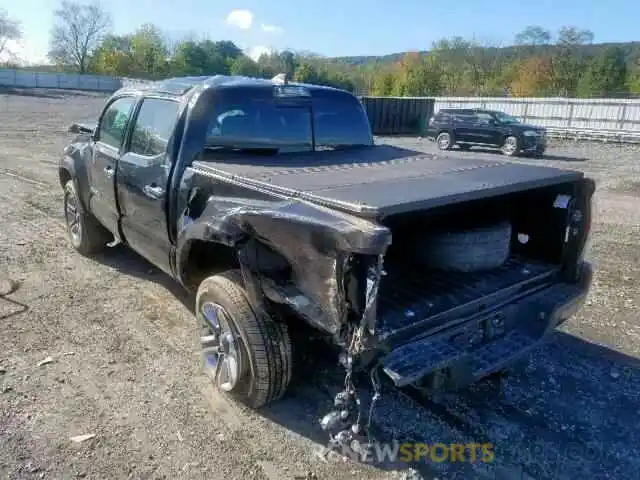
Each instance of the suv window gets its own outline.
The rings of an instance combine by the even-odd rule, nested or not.
[[[457,122],[474,122],[475,120],[473,113],[469,113],[464,111],[460,111],[455,113],[454,120]]]
[[[131,139],[131,143],[129,151],[136,154],[146,156],[156,156],[165,153],[168,143],[174,127],[179,105],[177,102],[170,100],[149,98],[144,99],[136,119]]]
[[[485,124],[489,124],[495,118],[491,114],[483,112],[478,112],[475,114],[475,118],[478,123]]]
[[[132,111],[132,107],[135,102],[135,98],[131,97],[124,97],[115,100],[108,106],[102,117],[99,128],[98,137],[99,141],[115,148],[120,148],[125,135],[128,122]]]

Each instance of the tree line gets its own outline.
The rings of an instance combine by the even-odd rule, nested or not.
[[[54,70],[149,79],[159,79],[173,76],[227,74],[263,77],[268,78],[283,71],[296,81],[334,86],[361,94],[385,96],[512,96],[626,97],[640,95],[640,43],[608,44],[593,44],[594,32],[570,26],[564,27],[554,34],[540,26],[531,26],[516,35],[512,45],[506,47],[458,37],[447,38],[434,42],[429,50],[381,57],[353,57],[331,58],[288,50],[264,54],[253,60],[231,41],[190,38],[172,41],[156,26],[148,24],[127,35],[111,34],[111,16],[97,4],[87,4],[64,0],[54,12],[55,21],[50,34],[49,58]],[[0,11],[0,54],[9,40],[21,38],[19,23],[11,19],[6,12]]]

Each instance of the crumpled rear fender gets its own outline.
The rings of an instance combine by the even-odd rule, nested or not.
[[[246,267],[257,274],[257,282],[265,296],[276,302],[286,304],[312,325],[337,337],[348,316],[342,266],[346,258],[353,254],[374,255],[384,254],[391,240],[390,230],[378,224],[320,206],[297,200],[260,200],[210,195],[205,200],[196,194],[191,197],[179,220],[176,250],[176,264],[178,272],[182,271],[187,260],[190,243],[195,240],[212,242],[236,249],[241,262],[251,262]],[[261,264],[274,255],[283,260],[287,267],[286,278],[276,272],[271,276]]]
[[[58,165],[59,177],[62,188],[67,178],[73,179],[76,185],[76,189],[80,197],[81,205],[86,211],[89,204],[89,181],[87,169],[87,164],[91,155],[91,146],[87,140],[86,136],[80,135],[71,143],[66,147]]]

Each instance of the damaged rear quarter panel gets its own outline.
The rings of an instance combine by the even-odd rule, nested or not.
[[[334,336],[338,335],[347,318],[348,313],[343,283],[343,263],[352,254],[383,255],[391,240],[391,232],[386,228],[368,220],[304,201],[259,190],[242,184],[242,179],[230,180],[219,176],[203,162],[195,162],[185,172],[181,183],[178,204],[179,220],[176,264],[179,272],[183,269],[188,256],[189,244],[195,240],[203,240],[237,248],[249,239],[256,240],[260,244],[283,258],[290,270],[290,277],[273,279],[261,274],[260,284],[264,292],[279,292],[280,302],[287,304],[310,324]]]
[[[61,186],[64,187],[64,182],[67,177],[73,179],[76,183],[76,187],[79,194],[82,207],[87,211],[90,198],[89,181],[87,167],[88,163],[91,161],[92,151],[91,139],[90,134],[81,134],[75,136],[73,140],[65,147],[63,154],[58,163],[59,174]]]

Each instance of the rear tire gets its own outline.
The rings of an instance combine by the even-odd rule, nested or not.
[[[64,187],[64,209],[67,233],[72,246],[80,253],[87,256],[97,252],[105,248],[107,243],[113,239],[113,235],[104,227],[100,223],[92,214],[84,210],[76,190],[73,180],[69,180]]]
[[[196,295],[196,316],[203,329],[201,338],[203,359],[205,372],[214,383],[215,387],[252,408],[257,408],[277,400],[283,396],[291,379],[293,358],[291,342],[286,323],[277,321],[269,317],[264,318],[255,314],[248,300],[241,273],[237,270],[230,270],[226,272],[208,277],[201,282]],[[227,345],[233,343],[234,352],[229,351],[229,358],[233,353],[236,357],[231,364],[236,370],[235,376],[229,375],[225,378],[234,378],[233,382],[221,383],[220,376],[224,365],[226,352],[213,358],[211,353],[205,347],[205,339],[213,335],[227,340]],[[212,308],[216,310],[215,316],[221,328],[217,334],[211,327]],[[218,340],[218,345],[223,345],[222,340]]]
[[[450,133],[446,132],[442,132],[436,137],[436,142],[440,150],[449,150],[453,147],[454,143],[453,137]]]
[[[507,156],[515,156],[519,154],[520,150],[520,143],[519,139],[515,136],[509,136],[505,138],[505,139],[501,148],[502,153]]]
[[[470,272],[486,270],[499,267],[508,259],[510,251],[511,234],[512,228],[510,222],[503,222],[496,225],[466,230],[446,232],[430,235],[419,245],[420,251],[416,253],[424,265],[431,268],[448,271]]]

